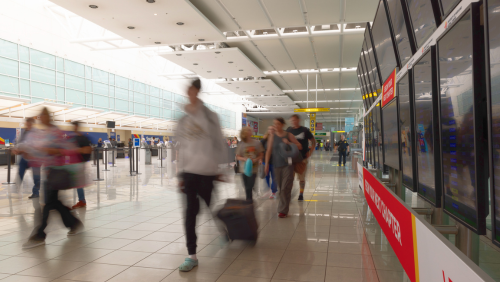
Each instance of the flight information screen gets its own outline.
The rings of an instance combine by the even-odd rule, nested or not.
[[[492,146],[491,151],[493,155],[493,169],[494,177],[491,177],[495,195],[494,202],[495,209],[494,212],[494,239],[498,242],[500,242],[500,163],[500,0],[488,0],[488,28],[490,59],[490,79],[491,83],[490,87],[491,103]]]
[[[444,204],[445,209],[474,228],[477,228],[477,210],[474,135],[474,103],[472,65],[472,32],[471,13],[467,12],[447,34],[438,41],[438,53],[441,99],[441,138]]]
[[[401,151],[402,181],[404,186],[413,191],[414,187],[413,182],[413,174],[412,144],[412,138],[413,132],[411,124],[410,105],[409,80],[408,73],[405,76],[401,78],[397,85],[397,89],[400,115],[399,120],[399,126]]]
[[[387,14],[384,5],[384,1],[380,1],[376,16],[374,20],[372,29],[374,45],[379,65],[382,78],[383,83],[393,71],[398,66],[388,22]]]
[[[372,44],[371,36],[370,33],[370,29],[366,29],[365,32],[365,39],[364,46],[365,50],[367,53],[367,57],[369,60],[369,64],[372,69],[372,77],[374,82],[375,82],[377,93],[381,93],[380,80],[378,70],[376,63],[374,50]]]
[[[432,110],[433,106],[432,101],[432,82],[431,55],[429,51],[413,68],[414,77],[415,109],[415,121],[416,153],[418,177],[418,193],[426,199],[435,204],[436,203],[435,170],[434,164],[433,123]]]
[[[443,18],[445,18],[453,9],[461,0],[440,0],[441,2],[441,4],[444,14]]]
[[[410,59],[413,54],[410,46],[410,42],[408,37],[408,33],[405,21],[404,22],[403,12],[400,0],[387,0],[390,16],[392,24],[393,30],[396,40],[396,44],[398,48],[400,59],[401,64],[404,65]]]
[[[433,33],[437,29],[436,22],[434,17],[432,5],[430,0],[407,0],[407,2],[413,29],[415,34],[416,43],[417,47],[421,47],[425,42]]]
[[[383,133],[384,137],[383,141],[384,145],[385,160],[384,164],[400,171],[399,152],[399,132],[398,128],[399,121],[397,109],[397,98],[391,102],[383,108],[383,123],[384,131]]]

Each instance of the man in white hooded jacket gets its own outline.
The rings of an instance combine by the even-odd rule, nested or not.
[[[201,88],[201,81],[198,79],[193,81],[188,90],[190,104],[186,105],[185,109],[186,115],[179,120],[176,136],[178,136],[180,146],[179,151],[178,169],[179,187],[186,194],[187,202],[185,222],[186,241],[189,256],[179,268],[180,271],[189,271],[199,264],[196,255],[196,243],[197,237],[195,232],[196,218],[200,208],[200,197],[209,207],[213,188],[213,181],[220,180],[219,164],[226,163],[226,147],[222,141],[223,137],[220,127],[218,116],[204,105],[202,101],[198,99],[198,94]]]

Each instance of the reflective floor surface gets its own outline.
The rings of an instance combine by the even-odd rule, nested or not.
[[[244,198],[241,176],[235,175],[231,168],[226,169],[227,183],[217,183],[212,207],[202,209],[197,222],[199,266],[189,273],[180,273],[177,269],[187,255],[183,226],[183,195],[177,192],[174,163],[165,168],[159,169],[155,159],[152,165],[139,165],[140,176],[130,176],[128,160],[118,159],[116,167],[108,167],[108,172],[100,171],[104,181],[94,182],[86,188],[87,208],[75,210],[75,214],[85,223],[86,231],[69,238],[57,212],[52,212],[45,246],[24,250],[20,247],[30,235],[41,207],[39,200],[27,200],[32,184],[30,171],[19,192],[13,185],[0,187],[0,281],[44,282],[49,281],[65,282],[74,281],[141,281],[264,282],[292,281],[399,282],[408,281],[399,262],[376,222],[367,210],[362,192],[359,188],[357,175],[348,161],[348,167],[339,167],[331,161],[332,152],[316,152],[309,164],[304,202],[297,201],[299,181],[295,181],[289,218],[279,219],[276,212],[277,200],[269,198],[270,192],[263,180],[258,180],[254,196],[259,229],[259,238],[255,246],[236,241],[226,245],[221,245],[220,234],[211,214],[229,198]],[[69,206],[76,202],[76,191],[70,190],[63,193],[64,202]],[[88,164],[88,178],[95,178],[96,168]],[[7,170],[1,168],[0,177],[4,181]],[[14,167],[13,176],[18,171]]]

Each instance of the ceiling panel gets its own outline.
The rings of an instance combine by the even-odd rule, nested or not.
[[[162,44],[180,44],[188,42],[197,42],[199,38],[208,41],[224,41],[225,37],[220,30],[215,27],[191,2],[183,0],[156,1],[156,3],[150,4],[145,1],[127,1],[125,6],[123,0],[81,0],[77,1],[57,0],[50,0],[54,3],[138,45],[154,45],[156,41]],[[89,5],[98,5],[97,9],[90,8]],[[178,21],[184,23],[183,25],[177,25]],[[135,29],[128,29],[129,25]]]
[[[159,52],[158,54],[166,59],[207,79],[228,78],[249,77],[265,77],[264,73],[237,48],[224,48],[222,49],[216,49],[189,51],[165,52]],[[221,52],[218,54],[215,52]]]
[[[331,35],[333,36],[317,37],[313,38],[313,44],[316,51],[318,63],[321,68],[336,68],[340,66],[340,52],[339,35]]]
[[[357,74],[355,71],[350,71],[352,72],[342,72],[341,77],[341,88],[354,88],[356,87],[358,83],[358,79]]]
[[[311,25],[315,25],[336,23],[340,22],[340,0],[305,0],[307,11],[308,20]],[[350,0],[345,2],[352,1]]]
[[[377,7],[379,3],[379,0],[350,0],[346,2],[345,22],[372,22],[374,18]]]
[[[227,44],[231,47],[237,47],[262,70],[265,71],[272,71],[274,70],[271,65],[262,55],[259,51],[253,44],[252,42],[230,42]]]
[[[285,119],[286,120],[288,120],[292,114],[297,114],[302,118],[300,119],[304,119],[308,118],[306,113],[293,113],[293,111],[292,111],[288,113],[268,113],[264,112],[258,113],[251,112],[253,113],[248,113],[246,114],[254,118],[265,119],[273,119],[279,117],[281,117]]]
[[[261,80],[250,80],[232,81],[216,82],[216,84],[222,87],[239,95],[276,95],[285,94],[281,90],[272,80],[268,79]]]
[[[280,0],[265,0],[264,2],[267,9],[276,27],[292,27],[305,26],[303,16],[299,1]]]
[[[332,89],[339,88],[339,73],[322,73],[321,75],[323,83],[323,87],[326,89]]]
[[[297,69],[315,69],[317,68],[313,51],[309,38],[288,38],[286,39],[282,39],[288,51],[294,62]]]
[[[216,0],[190,0],[191,3],[197,7],[197,9],[201,11],[218,29],[224,32],[231,31],[235,31],[240,29],[232,19],[217,2]]]
[[[290,99],[288,95],[281,95],[279,96],[259,96],[247,97],[246,99],[255,103],[262,106],[271,105],[295,105],[295,103]]]
[[[295,69],[295,68],[286,51],[283,47],[280,41],[277,39],[275,40],[265,40],[255,41],[258,49],[264,54],[274,67],[277,70],[286,70]]]
[[[292,90],[290,89],[292,88],[287,85],[285,80],[283,80],[281,76],[269,76],[265,78],[267,78],[273,80],[276,84],[277,86],[283,90]]]
[[[259,0],[220,0],[234,17],[243,29],[247,30],[268,28],[272,28],[270,23],[267,18],[259,3]]]
[[[306,75],[302,75],[302,79],[299,74],[286,74],[288,75],[283,75],[283,78],[290,87],[294,90],[306,89]],[[314,75],[310,75],[309,78],[309,89],[313,88],[312,85],[315,85]]]
[[[343,42],[342,67],[356,67],[359,60],[360,55],[360,51],[362,47],[362,43],[364,38],[364,33],[359,33],[355,34],[345,34],[343,37]]]

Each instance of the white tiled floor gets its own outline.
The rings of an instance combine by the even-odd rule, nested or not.
[[[74,212],[84,223],[87,231],[69,238],[57,212],[52,212],[47,239],[47,245],[28,250],[21,248],[33,229],[36,212],[41,208],[38,202],[26,199],[31,186],[29,173],[20,194],[14,187],[4,186],[0,188],[0,281],[55,281],[59,282],[82,281],[130,281],[275,282],[295,281],[402,282],[405,278],[402,268],[375,221],[370,215],[357,182],[357,174],[349,167],[339,167],[330,161],[331,153],[315,153],[310,163],[304,202],[297,202],[298,184],[296,180],[289,218],[279,219],[276,214],[277,200],[268,199],[269,191],[260,179],[255,195],[256,213],[259,222],[260,236],[255,246],[236,241],[221,249],[218,230],[210,214],[228,198],[245,197],[241,181],[231,170],[227,170],[228,182],[217,184],[211,209],[204,208],[198,218],[198,247],[199,266],[190,273],[180,273],[177,269],[186,256],[183,223],[183,196],[177,192],[174,165],[159,170],[156,165],[140,166],[141,175],[129,177],[128,160],[120,159],[110,172],[101,172],[102,182],[96,182],[86,189],[88,207]],[[63,196],[69,206],[76,200],[76,191],[66,191]],[[93,179],[96,168],[89,165],[89,174]],[[0,171],[0,176],[5,176],[5,171]]]

